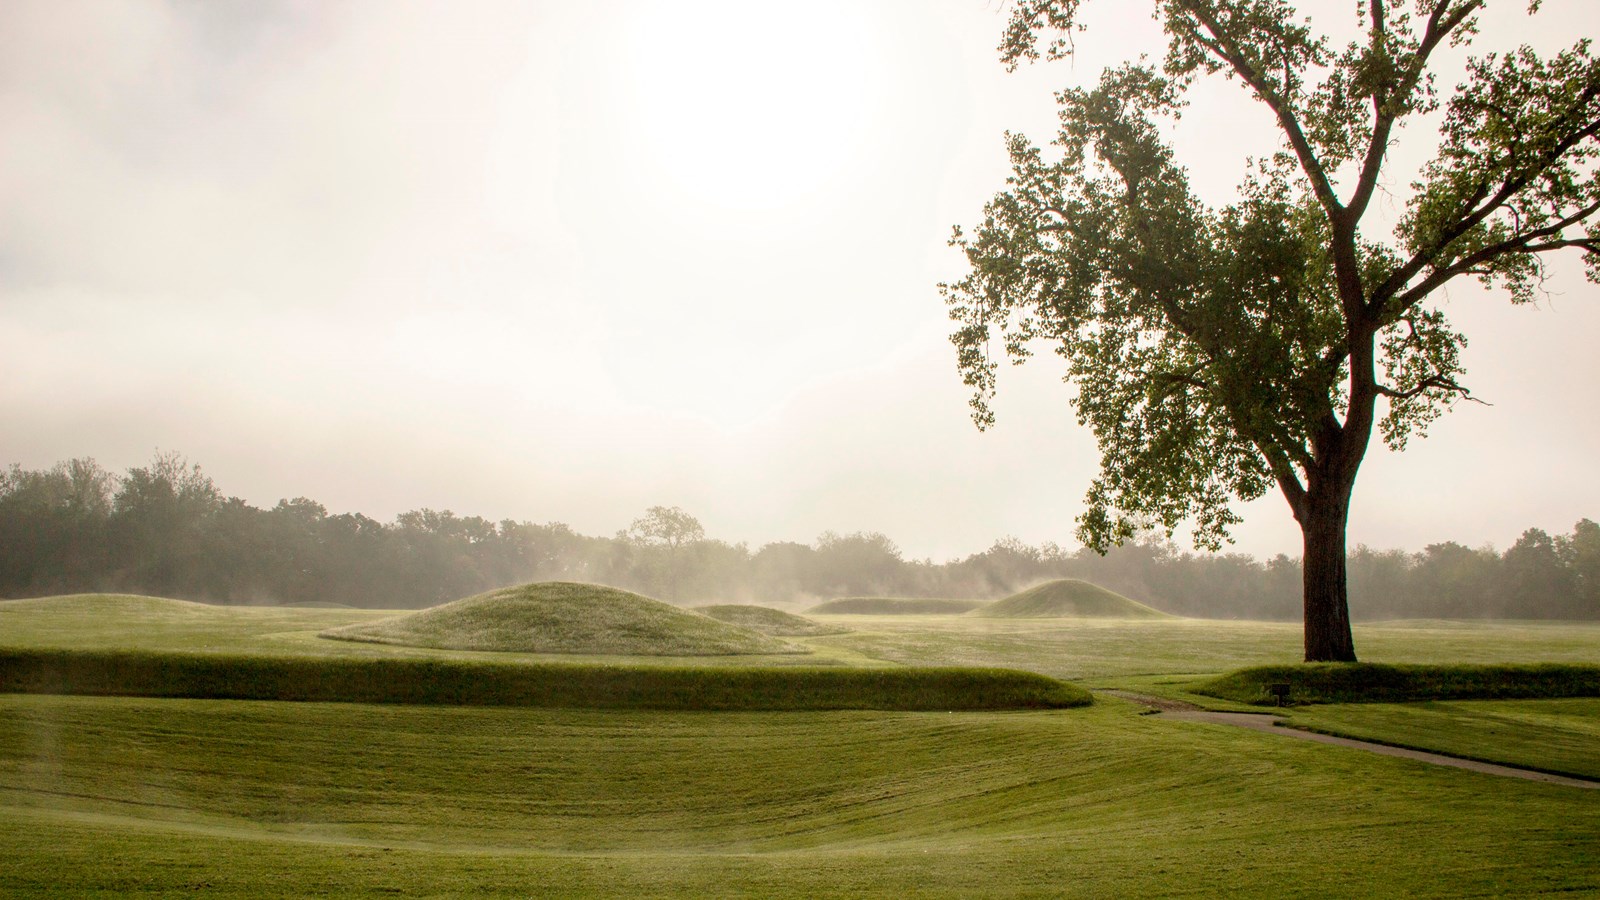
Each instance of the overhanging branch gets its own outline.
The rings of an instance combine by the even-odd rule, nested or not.
[[[1593,238],[1563,239],[1559,237],[1563,230],[1579,223],[1600,212],[1600,199],[1549,225],[1493,244],[1460,259],[1450,266],[1436,270],[1420,283],[1398,295],[1395,313],[1409,309],[1439,287],[1460,275],[1494,271],[1486,265],[1503,256],[1514,254],[1534,254],[1572,247],[1582,247],[1593,252],[1600,252],[1600,244]],[[1544,241],[1545,237],[1557,240]]]

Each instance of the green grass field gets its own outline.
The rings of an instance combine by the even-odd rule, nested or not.
[[[199,891],[222,896],[1420,896],[1580,896],[1600,893],[1600,806],[1593,791],[1488,776],[1241,729],[1164,720],[1114,698],[1080,709],[1005,712],[649,711],[0,694],[0,895],[118,896]],[[1207,677],[1247,666],[1294,661],[1300,634],[1294,625],[1183,620],[986,620],[960,616],[825,616],[851,633],[795,639],[813,653],[737,658],[740,666],[827,662],[842,667],[1000,666],[1136,690],[1182,692]],[[0,648],[99,648],[319,660],[553,661],[551,655],[433,650],[320,640],[319,630],[394,615],[347,609],[236,609],[153,600],[0,601]],[[1292,709],[1295,724],[1579,774],[1600,768],[1594,700],[1546,700],[1314,706]],[[1592,662],[1600,657],[1600,624],[1414,622],[1357,626],[1357,648],[1367,660],[1401,663]],[[716,669],[730,658],[682,657],[651,664]]]
[[[1600,697],[1535,700],[1453,701],[1396,704],[1351,704],[1295,708],[1289,715],[1294,725],[1328,733],[1551,772],[1600,780]]]
[[[10,854],[0,890],[87,894],[196,888],[243,895],[480,894],[1082,895],[1437,896],[1600,890],[1600,809],[1588,792],[1480,776],[1230,729],[1155,721],[1115,702],[1062,714],[804,713],[640,713],[20,696],[0,697],[0,827]]]

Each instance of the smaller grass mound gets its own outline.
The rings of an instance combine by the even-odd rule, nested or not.
[[[0,650],[0,692],[186,698],[610,709],[754,711],[861,709],[886,710],[973,710],[1070,708],[1093,703],[1088,690],[1032,672],[988,668],[658,667],[427,659],[274,657],[136,651]]]
[[[805,611],[813,615],[960,615],[984,605],[983,601],[927,598],[844,598],[826,602]]]
[[[746,628],[774,637],[795,637],[825,635],[845,633],[848,629],[824,624],[807,618],[767,607],[751,605],[725,604],[693,607],[693,611],[722,622]]]
[[[1600,696],[1600,666],[1571,664],[1421,665],[1358,663],[1312,663],[1253,667],[1220,676],[1192,688],[1195,693],[1259,706],[1277,703],[1268,686],[1275,684],[1288,684],[1290,704],[1347,703],[1384,703],[1441,700],[1498,699],[1544,699]]]
[[[219,608],[210,604],[146,595],[106,593],[85,593],[10,600],[0,600],[0,612],[46,611],[96,617],[131,615],[141,617],[190,617],[214,614]]]
[[[703,616],[624,590],[591,584],[548,582],[504,588],[391,619],[345,626],[322,632],[320,636],[333,639],[455,650],[597,655],[655,656],[713,656],[805,653],[809,650],[760,633]]]
[[[1062,579],[1042,584],[974,610],[970,615],[986,618],[1171,618],[1168,614],[1094,584],[1077,579]]]

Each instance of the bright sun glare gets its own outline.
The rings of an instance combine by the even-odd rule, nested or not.
[[[741,0],[696,0],[649,5],[630,22],[623,39],[632,64],[630,92],[640,149],[669,186],[696,201],[731,209],[770,210],[793,207],[823,188],[864,148],[874,83],[867,17],[857,8],[842,2],[809,3],[799,15],[789,5],[748,3]]]

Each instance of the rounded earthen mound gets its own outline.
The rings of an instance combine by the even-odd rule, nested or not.
[[[748,628],[771,636],[782,637],[811,636],[846,633],[848,629],[824,624],[805,617],[758,605],[730,605],[711,605],[694,607],[693,611],[722,622]]]
[[[974,610],[970,616],[988,618],[1169,618],[1168,614],[1094,584],[1077,579],[1063,579],[1045,583]]]
[[[627,656],[702,656],[800,653],[806,650],[755,631],[719,621],[627,591],[598,585],[549,581],[504,588],[391,619],[322,631],[323,638],[456,650]]]

